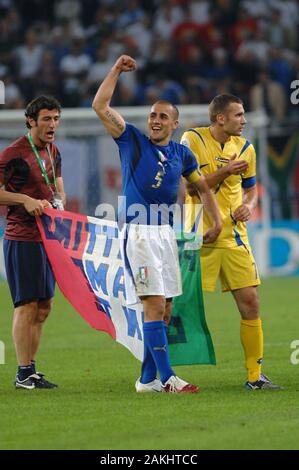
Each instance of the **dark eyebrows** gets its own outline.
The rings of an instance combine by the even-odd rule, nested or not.
[[[170,117],[169,114],[168,114],[164,112],[156,113],[158,112],[151,112],[150,115],[150,117],[159,116],[162,118],[166,117],[168,118]]]
[[[56,119],[60,119],[60,114],[58,113],[53,116],[49,115],[38,116],[40,117],[38,118],[45,119],[52,119],[52,118]]]

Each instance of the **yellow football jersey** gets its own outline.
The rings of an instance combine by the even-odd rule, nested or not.
[[[216,247],[232,247],[248,243],[246,224],[242,222],[236,222],[233,218],[233,213],[242,203],[242,188],[248,188],[253,187],[256,183],[256,155],[253,145],[243,137],[233,136],[224,144],[221,144],[213,138],[209,127],[198,128],[190,129],[184,133],[181,139],[181,143],[189,147],[195,155],[198,162],[201,173],[204,175],[212,173],[227,164],[231,157],[236,153],[238,158],[244,159],[248,162],[249,166],[246,172],[242,175],[231,175],[222,182],[212,189],[216,196],[223,223],[223,229],[215,243],[208,245]],[[192,197],[186,194],[186,222],[185,227],[186,231],[194,231],[196,215],[192,209],[191,204],[199,204],[199,199],[196,195]],[[204,232],[212,225],[205,210],[204,212],[203,221],[203,228]]]

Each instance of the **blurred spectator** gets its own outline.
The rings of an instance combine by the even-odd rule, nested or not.
[[[61,20],[76,21],[79,17],[81,13],[81,9],[82,5],[80,1],[78,0],[60,0],[59,2],[55,2],[54,13],[55,13],[55,17],[58,22]]]
[[[20,86],[23,94],[26,101],[29,101],[34,95],[34,85],[35,87],[34,79],[36,74],[38,70],[43,56],[44,46],[38,42],[36,34],[33,29],[28,29],[25,35],[25,44],[16,48],[15,53],[17,64],[18,73],[20,80]]]
[[[190,9],[192,17],[195,18],[200,25],[208,24],[210,21],[210,2],[206,0],[195,0],[191,2],[190,3]]]
[[[92,86],[95,85],[98,87],[98,83],[102,81],[108,73],[110,69],[115,62],[109,58],[108,51],[108,42],[101,44],[98,48],[96,54],[96,62],[91,65],[87,78],[88,84]]]
[[[59,69],[56,63],[54,53],[50,50],[46,50],[43,54],[41,61],[40,66],[37,72],[35,80],[36,86],[35,95],[53,95],[60,99],[60,88],[61,78]]]
[[[244,38],[236,52],[237,55],[241,56],[247,53],[254,57],[260,63],[258,64],[264,65],[267,61],[269,56],[269,52],[270,46],[266,39],[266,35],[265,31],[260,30],[252,33],[246,38]]]
[[[24,102],[22,96],[22,94],[19,88],[16,83],[13,82],[11,75],[7,74],[2,79],[5,85],[5,101],[4,108],[9,109],[13,108],[16,109],[23,109],[24,107]]]
[[[236,20],[234,24],[230,29],[229,34],[232,42],[232,46],[233,50],[237,50],[242,41],[249,37],[254,35],[257,30],[257,24],[255,19],[250,15],[246,9],[241,7],[238,11]]]
[[[286,43],[286,35],[284,26],[282,24],[280,12],[278,9],[274,8],[271,11],[271,15],[269,16],[268,27],[268,35],[269,43],[273,46],[278,48],[283,47]]]
[[[150,56],[152,39],[151,26],[150,18],[146,15],[144,15],[141,21],[135,22],[130,25],[126,30],[126,35],[131,38],[132,41],[135,41],[138,49],[138,56],[144,58],[142,59],[148,60]]]
[[[163,39],[169,39],[172,35],[173,31],[177,25],[177,24],[181,22],[183,15],[182,9],[175,5],[175,1],[167,0],[163,2],[157,10],[154,17],[154,24],[153,31],[154,29],[154,34],[158,34],[159,37]]]
[[[71,47],[70,53],[63,57],[60,64],[60,68],[63,78],[63,95],[66,106],[79,106],[81,92],[83,88],[84,79],[86,78],[88,71],[91,65],[91,58],[83,52],[83,42],[79,39],[75,39]]]
[[[29,79],[33,78],[37,71],[39,67],[43,53],[43,46],[38,42],[36,34],[33,29],[29,29],[26,33],[25,38],[25,44],[21,46],[17,47],[16,51],[15,51],[19,69],[19,75],[21,79]]]
[[[144,12],[140,3],[136,0],[124,0],[122,3],[122,10],[120,14],[117,19],[117,23],[116,25],[117,29],[121,29],[126,28],[130,25],[137,22],[141,22],[144,16]]]
[[[250,110],[254,111],[259,110],[264,110],[269,117],[271,117],[271,122],[276,124],[280,122],[285,118],[286,112],[286,96],[284,90],[280,84],[272,80],[269,74],[266,70],[262,70],[258,76],[258,82],[251,88],[250,97]]]
[[[291,79],[291,66],[284,56],[282,49],[276,48],[271,48],[270,51],[269,64],[268,62],[269,71],[273,80],[279,82],[286,92],[289,92],[290,83]]]

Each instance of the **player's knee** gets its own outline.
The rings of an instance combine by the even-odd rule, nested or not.
[[[51,308],[51,300],[47,300],[39,302],[39,306],[38,310],[37,321],[39,323],[43,323],[47,318],[50,312]]]
[[[37,314],[38,306],[37,308],[37,303],[38,302],[35,301],[31,302],[20,304],[15,308],[15,319],[18,321],[26,322],[32,324],[34,323]]]
[[[162,321],[165,314],[165,298],[161,296],[148,296],[150,297],[145,297],[142,299],[144,306],[144,310],[145,320],[148,321]]]
[[[39,309],[38,312],[37,319],[37,323],[43,323],[47,318],[50,312],[50,309]]]
[[[165,303],[161,302],[159,302],[155,305],[155,309],[158,317],[162,320],[165,314]]]
[[[249,305],[251,311],[257,313],[255,314],[259,315],[259,300],[257,296],[253,296],[250,300]]]
[[[259,301],[257,296],[253,296],[249,298],[248,298],[244,304],[243,309],[243,314],[246,319],[258,319],[259,317]]]

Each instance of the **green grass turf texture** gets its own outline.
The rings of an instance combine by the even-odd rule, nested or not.
[[[140,363],[122,346],[115,342],[105,333],[92,330],[72,308],[57,289],[53,310],[46,324],[39,356],[38,369],[46,372],[49,379],[59,384],[59,388],[54,390],[15,390],[12,384],[15,373],[15,357],[10,332],[11,328],[12,308],[6,283],[0,283],[0,339],[6,344],[6,363],[0,367],[0,449],[126,449],[162,450],[241,449],[299,449],[299,365],[292,365],[290,361],[291,350],[290,343],[299,337],[298,302],[299,278],[277,278],[264,281],[260,290],[265,342],[265,354],[263,371],[275,381],[285,387],[283,391],[261,391],[251,392],[244,390],[245,375],[243,353],[239,339],[239,315],[230,294],[214,293],[205,296],[207,321],[213,338],[217,360],[217,366],[176,366],[177,375],[201,386],[201,393],[194,395],[153,394],[136,394],[134,384],[140,370]]]

